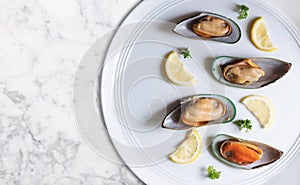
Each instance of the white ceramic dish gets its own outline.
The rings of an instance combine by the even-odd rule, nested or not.
[[[247,19],[243,21],[236,20],[238,15],[234,9],[238,2],[230,0],[224,1],[213,0],[200,2],[196,0],[166,0],[162,1],[143,1],[126,19],[114,38],[107,54],[106,61],[101,79],[101,100],[104,118],[109,133],[115,147],[124,161],[138,177],[147,184],[257,184],[265,181],[278,172],[292,158],[298,153],[300,141],[299,137],[300,129],[299,119],[300,103],[300,88],[295,79],[299,78],[300,65],[297,61],[300,57],[299,47],[300,43],[299,35],[286,20],[272,9],[257,1],[242,1],[251,8],[251,13]],[[203,150],[199,158],[194,163],[187,165],[181,165],[170,162],[167,157],[176,147],[185,136],[186,131],[173,131],[160,128],[161,120],[166,113],[168,105],[183,97],[200,93],[211,93],[224,95],[234,100],[238,110],[237,119],[251,118],[254,127],[252,132],[248,133],[240,132],[234,124],[228,124],[198,128],[204,142]],[[213,59],[220,55],[226,55],[242,57],[275,57],[292,63],[292,68],[288,74],[275,83],[261,89],[253,90],[242,89],[226,86],[215,80],[210,70]],[[252,140],[264,142],[281,149],[284,153],[283,157],[275,163],[259,169],[249,171],[233,168],[224,164],[215,158],[207,149],[213,136],[219,133],[224,133]],[[237,44],[231,45],[207,41],[191,40],[172,33],[172,29],[178,21],[188,15],[200,11],[211,11],[232,18],[240,25],[243,34],[241,39]],[[170,50],[176,50],[182,47],[189,47],[194,58],[184,61],[186,66],[199,81],[194,87],[178,87],[169,82],[163,72],[163,58]],[[255,117],[238,101],[243,97],[251,94],[260,94],[268,97],[273,101],[276,111],[276,121],[270,129],[261,129]],[[275,52],[271,53],[261,52],[252,45],[248,37],[249,25],[258,15],[264,17],[272,39],[279,49]],[[211,164],[223,172],[221,178],[215,182],[206,177],[206,168]]]

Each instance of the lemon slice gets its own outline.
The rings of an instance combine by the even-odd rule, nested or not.
[[[186,138],[177,148],[173,153],[169,155],[169,157],[173,162],[181,164],[185,164],[190,163],[196,160],[200,154],[201,149],[202,145],[202,141],[200,135],[198,131],[194,129],[191,132]]]
[[[180,59],[177,52],[175,51],[173,51],[168,54],[165,65],[165,70],[168,78],[174,83],[178,85],[185,86],[189,86],[193,85],[196,81],[194,77],[184,68],[183,64]]]
[[[242,99],[241,102],[246,105],[246,106],[255,116],[258,119],[262,126],[266,128],[271,126],[273,124],[274,120],[274,116],[275,116],[273,103],[267,98],[263,96],[257,95],[250,95],[252,96],[248,96]]]
[[[254,22],[251,29],[251,40],[256,47],[260,50],[268,52],[271,52],[277,49],[273,44],[267,32],[268,32],[266,26],[262,17],[258,17]]]

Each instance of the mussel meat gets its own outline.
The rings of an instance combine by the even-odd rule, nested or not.
[[[227,36],[232,32],[232,28],[230,24],[225,20],[218,17],[207,15],[209,16],[205,16],[198,20],[200,21],[196,23],[194,23],[193,27],[193,31],[197,34],[204,37],[208,38],[213,37],[220,37]]]
[[[223,83],[234,87],[254,89],[260,88],[268,85],[275,82],[286,74],[291,68],[292,64],[278,59],[272,58],[243,58],[228,56],[221,56],[216,58],[212,65],[212,71],[217,80]]]
[[[256,82],[260,79],[259,78],[265,75],[265,72],[250,59],[242,59],[242,60],[233,64],[229,64],[224,67],[223,71],[223,75],[226,80],[232,83],[239,84],[251,84]]]
[[[245,140],[224,134],[220,134],[215,136],[211,145],[212,150],[216,157],[220,160],[230,165],[238,168],[249,169],[253,169],[261,167],[267,165],[276,161],[282,156],[283,152],[277,149],[266,144],[254,141]]]
[[[263,153],[263,151],[258,147],[252,144],[245,142],[240,142],[236,140],[226,140],[221,144],[220,148],[220,152],[223,157],[228,160],[232,162],[236,163],[240,165],[246,165],[254,162],[258,160],[262,157]]]
[[[239,41],[241,37],[241,31],[238,25],[232,20],[224,16],[213,13],[207,12],[200,12],[202,13],[197,13],[197,15],[180,22],[174,29],[174,33],[175,32],[182,36],[194,39],[206,39],[225,43],[229,43],[233,44]]]
[[[196,95],[188,97],[184,99],[171,111],[167,114],[162,123],[162,127],[168,129],[179,130],[188,129],[192,127],[197,127],[209,125],[214,124],[226,123],[232,121],[236,114],[236,109],[232,101],[225,97],[220,95],[212,94],[203,94],[201,95]]]
[[[202,98],[194,97],[192,100],[181,115],[181,118],[182,122],[188,125],[195,126],[199,126],[208,122],[211,121],[218,119],[224,115],[226,111],[226,106],[219,100],[214,98],[210,98],[206,97]]]

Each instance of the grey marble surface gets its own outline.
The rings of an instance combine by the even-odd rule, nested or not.
[[[0,184],[20,184],[24,185],[45,184],[70,184],[74,185],[85,184],[139,184],[137,180],[124,165],[119,165],[108,161],[99,156],[87,145],[78,132],[73,111],[72,93],[75,73],[81,59],[91,44],[105,33],[116,27],[127,13],[138,1],[134,0],[125,1],[91,0],[22,0],[2,1],[0,3],[0,61],[1,65],[0,70]]]
[[[143,184],[124,165],[111,162],[96,154],[81,137],[77,127],[73,110],[72,92],[74,84],[74,77],[81,59],[87,50],[97,39],[117,26],[124,17],[139,1],[135,0],[50,0],[14,0],[8,1],[0,0],[0,65],[0,184],[52,184],[70,184],[74,185],[81,184]],[[298,173],[290,173],[286,170],[266,184],[282,184],[284,179],[289,179],[291,184],[300,184],[294,180],[299,176],[300,157],[297,157],[291,165],[298,169]],[[279,9],[288,15],[293,22],[299,27],[300,17],[295,15],[294,11],[290,12],[285,8],[286,4],[276,1]]]

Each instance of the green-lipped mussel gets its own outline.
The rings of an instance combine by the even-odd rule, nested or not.
[[[228,135],[224,134],[220,134],[215,136],[212,142],[211,147],[212,151],[217,158],[225,163],[238,168],[249,169],[253,169],[261,167],[267,165],[276,161],[282,156],[283,152],[280,150],[266,144],[254,141],[245,140]]]
[[[231,100],[223,96],[214,94],[199,94],[201,95],[196,95],[185,98],[172,110],[166,115],[162,122],[162,127],[168,129],[179,130],[188,129],[194,127],[199,127],[214,124],[218,124],[225,123],[229,122],[233,120],[236,114],[236,110],[235,106]]]
[[[174,32],[178,33],[180,35],[193,39],[206,39],[225,43],[229,43],[233,44],[239,41],[241,37],[241,31],[238,25],[232,20],[224,16],[213,13],[207,12],[202,12],[194,16],[189,18],[182,21],[174,28]]]
[[[290,69],[292,64],[278,59],[272,58],[243,58],[228,56],[221,56],[216,58],[212,65],[212,71],[216,79],[225,84],[236,87],[243,88],[255,89],[263,87],[275,82],[286,74]]]

